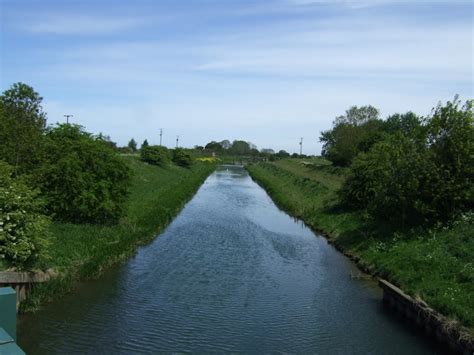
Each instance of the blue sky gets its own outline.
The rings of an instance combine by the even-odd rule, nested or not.
[[[150,143],[158,143],[160,127],[164,129],[164,143],[172,147],[178,134],[183,146],[202,145],[212,140],[243,139],[254,142],[259,148],[284,149],[292,153],[299,150],[299,137],[304,137],[304,151],[309,154],[320,154],[319,132],[331,127],[332,120],[352,105],[372,104],[380,109],[383,116],[409,110],[426,116],[438,102],[452,99],[456,93],[464,99],[473,98],[473,6],[471,1],[374,0],[166,0],[102,1],[0,0],[0,90],[5,90],[14,82],[24,82],[34,87],[44,98],[44,106],[50,124],[63,120],[63,114],[74,114],[73,121],[96,133],[103,132],[123,146],[132,136],[141,143],[146,137]]]

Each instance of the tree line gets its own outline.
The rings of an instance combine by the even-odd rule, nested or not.
[[[380,118],[379,110],[371,106],[352,107],[334,120],[332,129],[321,132],[320,140],[323,144],[322,155],[337,166],[349,167],[350,173],[340,193],[343,202],[352,207],[365,209],[372,216],[395,220],[405,223],[431,223],[449,219],[460,213],[474,208],[474,137],[473,100],[462,103],[457,96],[452,102],[448,102],[444,105],[439,104],[427,117],[421,117],[411,112],[391,115],[385,121]]]

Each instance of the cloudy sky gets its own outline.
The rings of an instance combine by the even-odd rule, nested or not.
[[[73,121],[96,133],[103,132],[123,146],[132,136],[141,143],[146,137],[150,143],[158,143],[160,127],[164,129],[164,143],[172,147],[178,134],[183,146],[202,145],[212,140],[243,139],[254,142],[259,148],[287,149],[290,153],[298,150],[299,137],[304,137],[304,152],[320,154],[319,132],[331,127],[332,120],[352,105],[372,104],[380,109],[383,116],[409,110],[426,116],[437,102],[452,99],[456,93],[464,99],[473,98],[473,6],[471,1],[451,0],[156,0],[103,1],[0,0],[0,89],[5,91],[12,83],[20,81],[31,85],[42,95],[50,124],[63,120],[63,114],[74,114]]]

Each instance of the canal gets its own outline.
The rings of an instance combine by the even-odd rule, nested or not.
[[[262,188],[253,182],[245,170],[239,167],[222,166],[208,178],[195,196],[164,232],[150,244],[139,249],[133,258],[111,270],[98,280],[85,283],[74,292],[48,305],[40,312],[22,318],[19,325],[19,344],[28,354],[75,353],[118,353],[195,352],[246,352],[250,353],[277,352],[332,354],[336,353],[385,354],[434,354],[436,350],[426,339],[417,335],[383,310],[380,291],[372,281],[350,278],[358,272],[353,263],[339,253],[322,238],[277,208]]]

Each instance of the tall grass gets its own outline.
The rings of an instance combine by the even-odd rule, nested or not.
[[[107,226],[89,225],[83,224],[55,223],[52,227],[48,267],[57,270],[61,276],[52,281],[36,287],[28,299],[20,306],[23,312],[31,311],[37,309],[41,303],[73,288],[75,281],[98,277],[104,269],[133,254],[138,246],[151,241],[157,234],[163,230],[194,194],[205,179],[214,169],[214,165],[207,163],[197,163],[188,169],[170,165],[163,168],[146,164],[132,156],[123,157],[127,162],[134,173],[125,215],[116,226]]]
[[[422,228],[405,229],[379,220],[371,220],[361,211],[349,211],[339,206],[337,192],[344,180],[347,173],[345,169],[338,169],[318,161],[313,164],[303,164],[300,160],[289,159],[270,163],[251,165],[247,167],[252,177],[264,187],[277,204],[296,217],[300,218],[312,228],[323,233],[339,248],[359,261],[359,264],[375,274],[386,278],[400,286],[408,293],[425,301],[440,312],[460,322],[474,333],[474,231],[473,218],[467,218],[448,227],[427,230]]]

